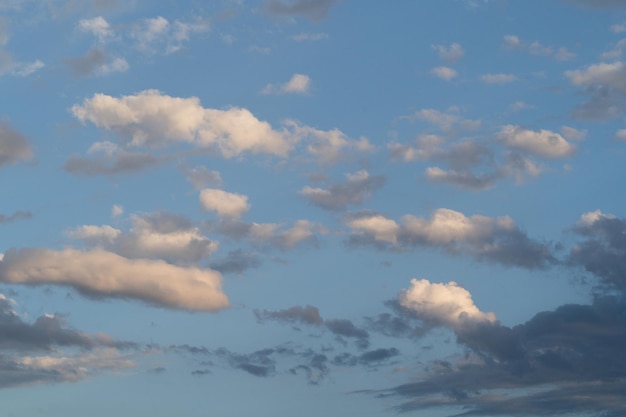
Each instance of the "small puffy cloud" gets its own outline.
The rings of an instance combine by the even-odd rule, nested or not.
[[[202,235],[199,230],[185,217],[165,212],[157,212],[141,216],[137,215],[131,215],[132,226],[130,230],[125,232],[107,225],[100,226],[90,225],[84,225],[68,231],[67,235],[72,238],[82,240],[87,246],[103,248],[128,258],[137,259],[143,258],[154,259],[161,259],[174,264],[193,264],[208,258],[218,247],[218,243]]]
[[[440,67],[436,67],[431,70],[431,73],[437,77],[444,80],[449,81],[456,77],[458,75],[456,70],[453,69],[449,67],[442,66]]]
[[[457,43],[453,43],[448,46],[442,45],[431,45],[432,49],[436,51],[441,59],[447,62],[454,63],[461,59],[464,55],[464,51],[461,45]]]
[[[574,85],[586,86],[603,85],[614,89],[626,94],[626,65],[622,62],[615,62],[613,63],[601,63],[592,65],[580,70],[566,71],[565,74]]]
[[[328,14],[330,8],[342,0],[291,0],[287,1],[283,0],[271,0],[266,2],[265,9],[271,14],[278,16],[303,16],[308,18],[313,21],[318,21],[324,19]]]
[[[505,35],[504,38],[505,46],[509,48],[518,48],[522,46],[522,43],[518,36],[512,35]]]
[[[117,98],[102,94],[96,94],[79,105],[74,105],[71,109],[74,116],[83,123],[88,121],[105,130],[112,130],[128,141],[130,146],[145,146],[156,148],[176,143],[190,143],[200,146],[217,148],[224,157],[231,158],[244,152],[261,153],[284,156],[292,149],[294,141],[287,132],[273,130],[269,123],[259,120],[248,109],[232,108],[225,110],[212,109],[202,107],[197,97],[185,98],[170,97],[155,90],[147,90],[134,95]]]
[[[351,245],[370,245],[397,250],[406,250],[417,247],[426,247],[441,248],[453,255],[470,255],[480,261],[487,261],[530,269],[543,268],[555,262],[551,245],[530,239],[508,216],[495,218],[478,215],[467,217],[462,213],[450,209],[440,208],[435,211],[430,219],[408,215],[404,216],[399,223],[380,214],[372,213],[357,214],[347,219],[346,224],[352,231],[347,243]]]
[[[556,48],[550,46],[542,45],[539,41],[535,41],[529,44],[520,40],[519,36],[511,35],[506,35],[504,38],[504,44],[507,49],[524,49],[532,55],[537,55],[550,56],[560,61],[572,60],[576,55],[564,47]]]
[[[311,80],[309,76],[302,74],[294,74],[290,79],[290,80],[282,84],[269,84],[260,92],[263,94],[306,94],[309,92],[311,85]]]
[[[113,205],[112,209],[111,210],[111,216],[113,217],[117,217],[121,216],[124,212],[124,210],[122,206],[118,205]]]
[[[60,251],[38,248],[26,248],[21,250],[11,249],[4,253],[4,257],[0,263],[0,281],[13,284],[40,285],[56,285],[69,286],[90,297],[133,299],[163,307],[202,311],[216,311],[230,306],[228,299],[221,289],[221,275],[216,271],[191,267],[179,267],[159,260],[129,259],[101,249],[79,250],[68,248]]]
[[[222,186],[222,181],[221,174],[217,171],[213,170],[209,170],[204,166],[201,166],[193,168],[183,168],[183,171],[186,175],[187,181],[193,185],[195,189],[200,189],[211,186]]]
[[[96,37],[97,37],[99,42],[102,43],[113,37],[114,33],[110,25],[102,16],[99,16],[94,18],[88,19],[83,19],[79,21],[78,26],[79,30],[90,33]]]
[[[480,77],[481,81],[488,84],[505,84],[510,83],[518,79],[514,74],[498,73],[491,73],[489,74],[485,74]]]
[[[576,129],[572,127],[563,125],[560,130],[562,134],[565,139],[570,140],[577,141],[581,141],[585,139],[587,135],[587,130],[582,130]]]
[[[202,208],[206,211],[215,212],[218,216],[232,218],[239,218],[250,209],[247,196],[235,193],[231,193],[218,189],[212,189],[203,189],[200,193],[200,201]]]
[[[231,218],[223,218],[211,225],[211,230],[236,240],[245,240],[255,247],[262,248],[274,247],[283,250],[289,250],[301,244],[308,243],[317,244],[317,234],[326,234],[327,230],[323,227],[307,220],[296,220],[291,227],[287,227],[283,224],[275,223],[249,223],[239,220]]]
[[[332,210],[343,210],[349,205],[361,204],[367,198],[376,190],[383,186],[386,180],[384,176],[370,176],[366,170],[362,170],[352,174],[346,174],[347,181],[344,183],[330,185],[327,189],[319,188],[314,188],[307,186],[300,190],[300,194],[313,204],[325,209]]]
[[[559,134],[548,130],[543,130],[536,131],[524,129],[519,126],[509,125],[505,125],[498,134],[498,139],[507,146],[525,151],[531,154],[545,158],[552,159],[567,157],[573,155],[576,151],[576,147],[570,143]]]
[[[32,158],[33,154],[32,150],[26,137],[16,130],[6,122],[0,122],[0,167],[15,163],[21,160],[27,160]]]
[[[432,325],[439,325],[448,326],[454,329],[470,324],[474,324],[483,322],[492,323],[496,322],[496,316],[492,313],[484,313],[476,307],[469,292],[455,282],[443,283],[432,283],[426,279],[412,279],[410,288],[406,289],[398,297],[399,304],[414,313],[416,317]]]

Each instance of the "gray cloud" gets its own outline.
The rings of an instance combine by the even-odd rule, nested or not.
[[[119,150],[118,152],[98,158],[86,158],[73,155],[66,162],[64,166],[65,171],[75,175],[91,177],[91,176],[110,175],[129,173],[140,171],[146,168],[155,166],[162,162],[163,160],[149,153],[136,153]]]
[[[230,251],[224,256],[210,263],[211,268],[222,273],[230,273],[241,274],[249,269],[257,268],[261,265],[261,261],[256,254],[250,252],[246,252],[241,249]]]
[[[20,211],[22,210],[15,212],[9,216],[3,215],[5,214],[0,214],[0,224],[4,224],[19,220],[27,220],[32,218],[33,216],[31,212],[29,211]]]
[[[33,153],[26,137],[14,129],[6,122],[0,122],[0,167],[18,162],[20,160],[26,160],[32,158]]]
[[[255,310],[254,313],[258,320],[273,320],[306,324],[311,325],[321,325],[323,322],[318,309],[313,306],[307,305],[304,307],[296,306],[283,310],[275,311],[261,310],[263,311]]]
[[[306,17],[314,21],[318,21],[324,19],[327,15],[330,8],[341,0],[295,0],[288,2],[280,0],[271,0],[266,3],[266,9],[269,13],[280,16],[287,16],[294,15]]]
[[[317,188],[306,186],[300,192],[309,202],[315,205],[328,210],[344,210],[349,205],[356,205],[360,204],[374,192],[385,184],[386,180],[384,175],[371,176],[364,170],[355,173],[347,175],[347,181],[343,183],[331,184],[327,189]]]

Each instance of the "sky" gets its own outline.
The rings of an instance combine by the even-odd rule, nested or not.
[[[626,414],[626,203],[622,190],[626,167],[626,0],[394,0],[217,0],[213,1],[83,0],[0,0],[0,417],[131,416],[139,417],[338,416],[621,416]]]

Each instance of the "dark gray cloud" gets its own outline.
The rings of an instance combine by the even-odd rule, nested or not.
[[[269,13],[280,16],[289,16],[293,15],[306,17],[314,21],[318,21],[324,19],[327,15],[330,8],[342,0],[294,0],[290,1],[278,0],[271,0],[266,3],[266,9]]]
[[[33,216],[31,212],[29,211],[18,211],[16,212],[15,212],[9,216],[3,215],[5,214],[0,214],[0,224],[4,224],[13,222],[19,220],[27,220],[32,218]]]
[[[277,311],[259,310],[253,311],[258,320],[273,320],[294,323],[299,323],[318,326],[322,324],[323,320],[320,315],[318,308],[309,305],[303,306],[305,307],[297,306],[291,307],[287,309]]]
[[[620,401],[626,382],[626,300],[620,296],[595,297],[591,305],[565,305],[553,310],[539,313],[526,323],[510,328],[497,323],[480,322],[453,329],[459,343],[467,348],[467,355],[455,362],[435,361],[427,367],[427,377],[419,381],[398,386],[386,392],[407,399],[397,410],[407,412],[432,407],[451,405],[462,406],[466,411],[458,415],[494,416],[507,415],[568,415],[578,412],[614,413],[620,415],[626,411],[626,405]]]
[[[66,162],[64,166],[65,171],[75,175],[91,177],[91,176],[110,175],[129,173],[140,171],[149,167],[155,166],[163,162],[164,160],[148,153],[133,153],[120,150],[114,154],[108,155],[101,158],[86,158],[73,155]]]
[[[67,58],[63,61],[72,71],[75,76],[80,77],[88,76],[94,74],[96,70],[104,65],[107,60],[107,56],[101,48],[92,48],[83,56]]]
[[[348,205],[357,205],[363,203],[373,192],[385,185],[386,179],[384,175],[371,176],[365,171],[361,171],[347,176],[347,181],[343,183],[332,184],[326,189],[318,188],[304,187],[300,192],[310,203],[327,210],[345,210]]]
[[[583,215],[583,219],[572,230],[584,239],[572,248],[569,257],[569,264],[580,265],[600,279],[601,283],[609,287],[626,293],[626,219],[604,214],[599,211]]]
[[[211,262],[209,265],[212,269],[216,270],[224,274],[227,273],[242,274],[249,269],[261,267],[261,261],[255,253],[251,252],[246,252],[241,249],[235,249],[237,250],[230,251],[224,256]]]
[[[0,122],[0,168],[6,165],[12,164],[22,160],[26,160],[32,158],[33,154],[32,150],[26,137],[17,131],[10,125],[6,122]]]

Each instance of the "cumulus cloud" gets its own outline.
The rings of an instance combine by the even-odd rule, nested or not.
[[[217,233],[224,235],[236,240],[244,240],[258,248],[265,248],[272,247],[284,250],[291,249],[301,244],[308,243],[317,245],[317,235],[327,233],[326,228],[307,220],[296,220],[291,227],[287,227],[283,224],[275,223],[249,223],[239,220],[231,218],[224,218],[210,225],[210,230]]]
[[[304,74],[294,74],[288,81],[282,84],[269,84],[260,92],[263,94],[308,94],[311,86],[311,81],[310,77]]]
[[[386,179],[383,175],[375,176],[370,176],[366,170],[362,170],[355,173],[346,175],[347,181],[343,183],[332,184],[326,189],[307,186],[300,190],[300,194],[304,197],[311,203],[325,209],[332,210],[343,210],[349,205],[356,205],[360,204],[374,192],[385,184]]]
[[[232,218],[239,218],[250,209],[247,196],[235,193],[231,193],[218,189],[203,189],[200,193],[200,201],[202,208],[206,211],[215,212],[218,216]]]
[[[457,328],[478,322],[494,323],[496,319],[495,314],[481,312],[474,304],[470,293],[455,282],[443,283],[432,283],[426,279],[412,279],[410,288],[402,292],[398,299],[400,305],[414,313],[416,317],[433,325],[442,325]]]
[[[576,151],[576,147],[570,143],[559,134],[548,130],[543,130],[536,131],[524,129],[519,126],[509,125],[505,125],[500,131],[498,135],[498,139],[507,146],[525,151],[531,154],[545,158],[552,159],[567,157],[573,155]]]
[[[458,61],[463,57],[465,53],[461,45],[457,43],[453,43],[448,46],[442,45],[431,45],[432,49],[436,51],[441,59],[447,62],[453,63]]]
[[[437,77],[444,80],[449,81],[456,77],[458,75],[456,70],[453,69],[449,67],[442,66],[440,67],[436,67],[431,70],[431,73]]]
[[[589,98],[586,102],[574,109],[573,116],[580,119],[589,120],[603,120],[621,116],[624,107],[624,102],[626,98],[626,66],[622,61],[618,61],[611,63],[602,63],[594,64],[582,69],[569,71],[564,72],[566,76],[573,85],[584,87]]]
[[[141,216],[137,215],[131,215],[132,226],[129,230],[124,232],[108,225],[99,226],[93,225],[84,225],[67,231],[69,237],[83,241],[87,246],[103,248],[116,253],[127,258],[138,259],[142,258],[155,259],[162,259],[170,263],[179,264],[193,264],[206,259],[218,249],[218,243],[202,235],[199,230],[186,217],[166,212],[157,212]]]
[[[278,16],[303,16],[309,18],[310,20],[317,21],[324,19],[328,14],[331,7],[340,2],[340,0],[292,0],[288,1],[280,0],[269,0],[265,6],[267,11],[271,14]]]
[[[192,143],[198,146],[216,146],[224,157],[230,158],[244,152],[263,153],[284,156],[291,150],[293,144],[286,132],[276,131],[266,122],[260,121],[248,110],[240,108],[232,108],[227,110],[209,109],[202,107],[198,98],[178,98],[165,95],[155,90],[147,90],[134,95],[116,98],[102,94],[96,94],[90,99],[86,99],[82,105],[74,105],[71,110],[74,116],[82,122],[88,121],[103,129],[115,131],[133,146],[144,146],[156,148],[177,143]]]
[[[555,261],[550,244],[532,240],[508,217],[491,218],[479,215],[468,217],[457,211],[442,208],[435,211],[430,219],[407,215],[399,223],[380,214],[372,213],[364,213],[353,215],[347,219],[346,224],[352,231],[347,243],[351,245],[371,245],[398,250],[406,250],[416,247],[430,247],[441,248],[453,255],[470,255],[478,260],[531,269],[546,267]]]
[[[70,248],[59,251],[40,248],[25,248],[20,250],[12,249],[6,251],[0,265],[0,281],[14,284],[70,286],[81,293],[92,297],[134,299],[163,307],[203,311],[215,311],[228,307],[229,303],[228,299],[221,289],[221,275],[216,271],[191,267],[179,267],[160,260],[138,259],[129,259],[102,249],[78,250]]]
[[[102,16],[98,16],[90,19],[81,19],[78,24],[78,29],[84,32],[90,33],[97,38],[100,43],[104,43],[113,37],[114,33],[109,23]]]
[[[21,160],[27,160],[33,157],[33,152],[26,137],[6,122],[0,122],[0,167],[15,163]]]

